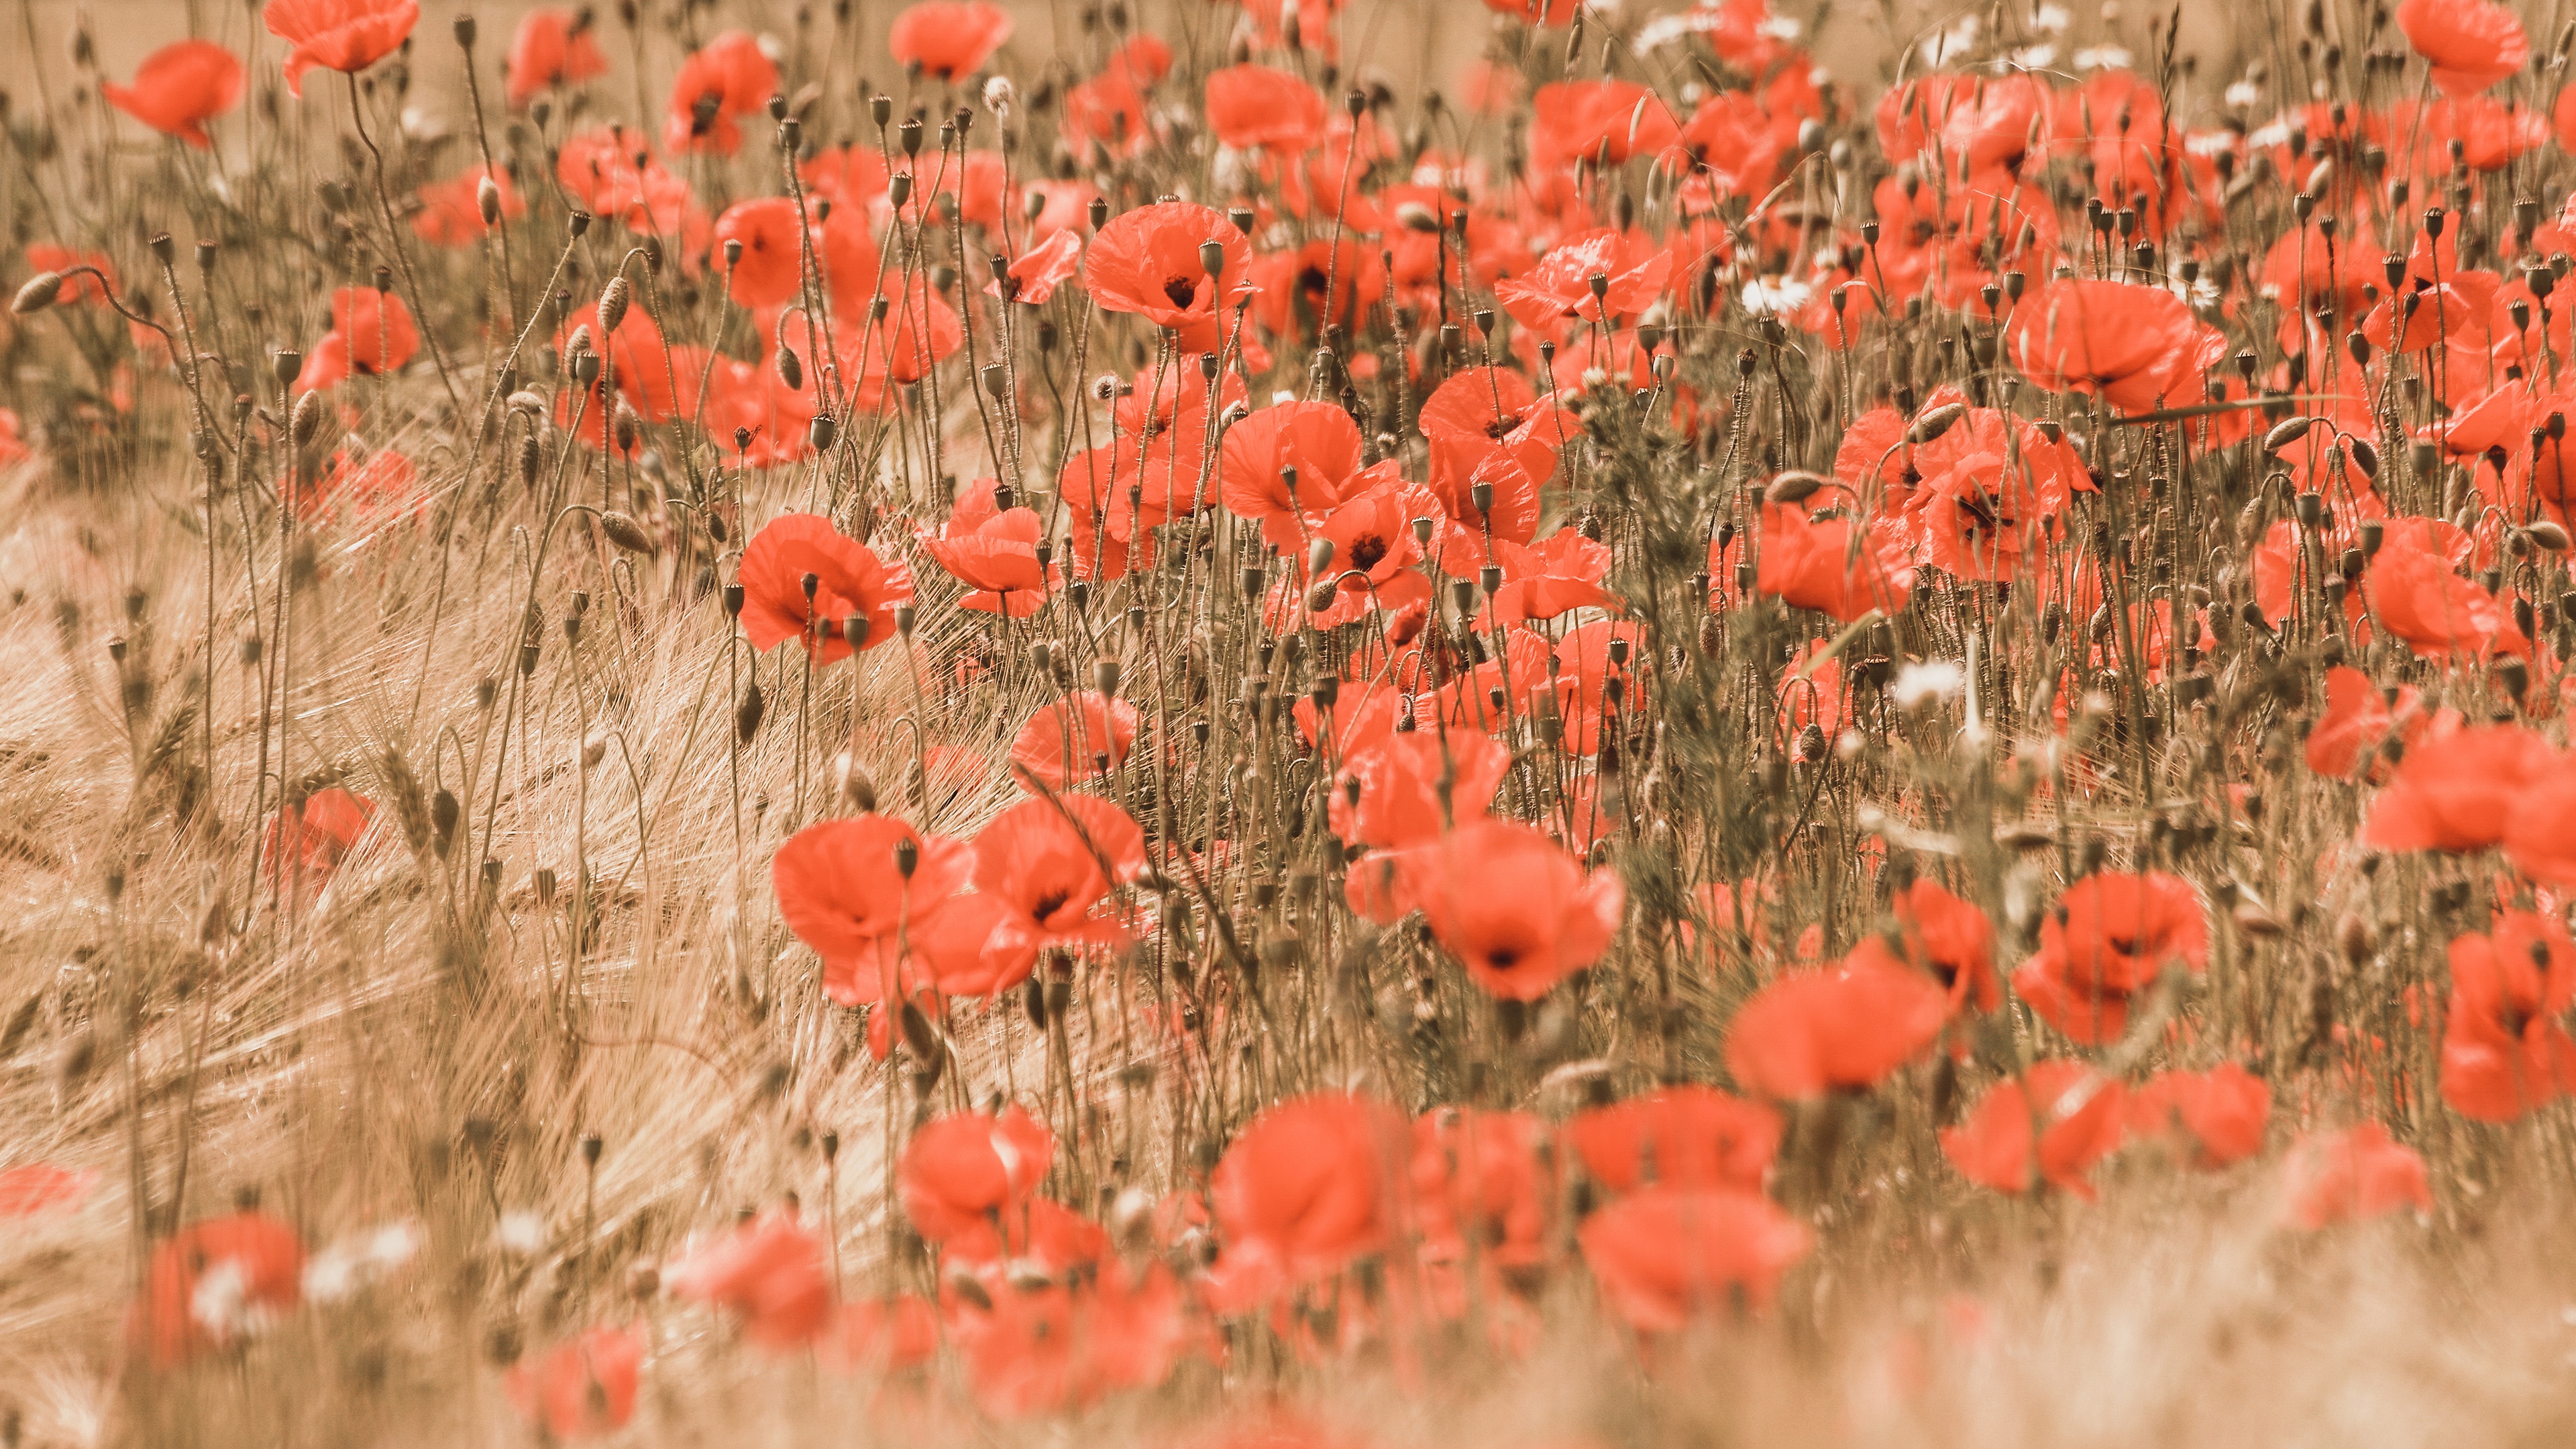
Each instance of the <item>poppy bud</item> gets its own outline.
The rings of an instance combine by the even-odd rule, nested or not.
[[[1929,443],[1941,437],[1964,416],[1967,407],[1961,403],[1949,403],[1927,411],[1918,418],[1908,431],[1908,441],[1919,444]]]
[[[600,335],[605,336],[616,331],[621,324],[629,306],[631,287],[626,278],[621,275],[612,278],[602,292],[597,307]]]
[[[1309,575],[1320,575],[1329,567],[1334,557],[1335,547],[1333,540],[1327,537],[1318,537],[1311,542],[1309,553]]]
[[[2554,521],[2542,519],[2531,523],[2526,531],[2534,543],[2553,552],[2566,552],[2570,545],[2570,536],[2565,528]]]
[[[501,219],[503,200],[499,186],[488,173],[479,180],[476,192],[477,210],[483,224],[487,229],[497,225]]]
[[[290,433],[294,446],[299,450],[310,446],[320,429],[324,416],[324,408],[320,395],[314,392],[306,392],[299,397],[290,416]]]
[[[777,350],[776,369],[781,380],[790,391],[801,391],[804,378],[801,360],[792,347],[782,346]]]
[[[1782,473],[1764,490],[1764,500],[1766,504],[1797,505],[1814,495],[1823,485],[1824,480],[1811,473],[1793,472]],[[1935,411],[1955,411],[1960,406],[1954,404]]]
[[[35,275],[18,290],[11,305],[12,314],[23,316],[32,315],[53,305],[58,299],[64,279],[59,272],[46,271]]]
[[[1104,226],[1109,217],[1109,208],[1107,200],[1103,197],[1094,196],[1087,207],[1087,216],[1092,230],[1096,231]]]
[[[2306,416],[2292,416],[2275,425],[2265,436],[2262,447],[2265,454],[2275,454],[2302,439],[2314,425],[2314,419]]]
[[[738,742],[748,745],[756,734],[765,713],[765,697],[756,681],[747,687],[735,713],[735,724]]]
[[[608,511],[599,515],[603,532],[612,544],[629,552],[651,555],[656,552],[656,545],[650,536],[634,518],[622,512]]]
[[[1331,579],[1325,579],[1314,586],[1307,597],[1307,607],[1310,612],[1320,613],[1331,608],[1337,595],[1336,582]]]

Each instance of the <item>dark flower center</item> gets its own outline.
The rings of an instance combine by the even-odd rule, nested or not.
[[[1177,307],[1187,309],[1194,301],[1196,285],[1194,281],[1184,276],[1175,276],[1166,281],[1163,290],[1165,295]]]
[[[1364,572],[1371,570],[1389,554],[1389,546],[1383,538],[1373,535],[1367,535],[1354,540],[1350,549],[1350,563],[1353,568]]]
[[[1064,906],[1071,892],[1056,888],[1039,897],[1032,907],[1032,916],[1041,921],[1049,919]]]
[[[1522,420],[1517,414],[1498,414],[1496,418],[1487,424],[1484,431],[1489,438],[1498,441],[1503,440],[1521,424]]]

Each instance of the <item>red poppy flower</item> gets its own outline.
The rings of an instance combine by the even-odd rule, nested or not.
[[[1239,517],[1263,523],[1265,539],[1282,551],[1302,550],[1310,534],[1302,519],[1331,510],[1363,475],[1363,455],[1361,434],[1349,413],[1331,402],[1295,400],[1252,411],[1225,431],[1219,456],[1223,506]]]
[[[1237,150],[1262,150],[1279,157],[1300,154],[1322,143],[1328,115],[1326,100],[1313,86],[1297,74],[1247,62],[1210,73],[1205,86],[1205,113],[1208,125],[1222,143]]]
[[[67,1169],[48,1163],[36,1162],[0,1171],[0,1221],[32,1217],[59,1208],[76,1206],[99,1180],[97,1172]]]
[[[2230,1061],[2205,1072],[2174,1070],[2159,1072],[2130,1096],[2128,1131],[2136,1136],[2154,1136],[2175,1133],[2189,1146],[2189,1159],[2204,1169],[2223,1168],[2260,1152],[2272,1104],[2268,1084]]]
[[[2376,621],[2393,636],[2406,641],[2419,658],[2462,657],[2481,659],[2495,654],[2528,655],[2532,642],[2517,630],[2505,605],[2475,582],[2455,572],[2448,561],[2398,538],[2391,538],[2371,560],[2362,587]]]
[[[750,33],[728,30],[686,58],[674,81],[666,113],[665,144],[672,152],[705,151],[729,157],[739,149],[741,138],[735,118],[762,109],[779,85],[777,68]]]
[[[398,49],[415,25],[420,11],[416,0],[267,0],[263,13],[267,30],[293,47],[282,68],[291,95],[301,97],[301,76],[314,64],[351,74],[364,70]]]
[[[982,69],[994,52],[1009,41],[1016,27],[1012,15],[997,5],[985,3],[949,3],[945,0],[925,0],[899,12],[889,32],[888,51],[896,61],[950,84]]]
[[[1541,86],[1532,98],[1531,158],[1534,169],[1553,170],[1584,160],[1616,165],[1638,155],[1653,155],[1678,142],[1680,126],[1656,92],[1632,82],[1604,78],[1594,81],[1560,81]]]
[[[2074,884],[2042,921],[2039,950],[2014,973],[2014,988],[2042,1018],[2075,1041],[2089,1045],[2117,1038],[2126,1030],[2129,999],[2151,987],[2167,964],[2179,964],[2196,973],[2207,969],[2207,928],[2199,895],[2187,880],[2159,872],[2090,875]]]
[[[1535,1001],[1571,973],[1589,967],[1606,950],[1619,925],[1626,897],[1615,871],[1590,872],[1542,832],[1517,822],[1488,819],[1465,824],[1425,850],[1411,880],[1415,905],[1423,911],[1437,941],[1463,964],[1471,979],[1490,994],[1508,1000]]]
[[[157,50],[139,65],[130,85],[103,84],[99,93],[110,103],[155,130],[204,150],[213,142],[203,123],[237,106],[245,89],[244,71],[234,54],[210,41],[192,39],[177,42]]]
[[[842,1305],[834,1324],[818,1346],[818,1355],[826,1368],[844,1374],[886,1374],[920,1369],[938,1356],[941,1333],[937,1312],[928,1301],[914,1294],[902,1294],[883,1301],[864,1301]]]
[[[1928,976],[1881,952],[1854,952],[1837,968],[1787,974],[1765,985],[1740,1007],[1726,1030],[1727,1068],[1741,1087],[1772,1098],[1806,1101],[1836,1089],[1869,1090],[1929,1047],[1947,1022],[1949,1001],[1940,986]]]
[[[1588,1218],[1577,1234],[1584,1257],[1608,1305],[1639,1333],[1677,1333],[1702,1316],[1734,1302],[1737,1294],[1757,1310],[1771,1303],[1781,1275],[1809,1252],[1814,1242],[1810,1229],[1755,1192],[1660,1183],[1613,1202]]]
[[[1184,352],[1216,352],[1224,340],[1223,314],[1252,295],[1250,244],[1224,215],[1213,208],[1177,201],[1134,208],[1112,219],[1095,235],[1083,267],[1084,284],[1103,310],[1138,314],[1156,326],[1177,331]],[[1201,247],[1214,241],[1222,251],[1221,276],[1211,276],[1202,261]]]
[[[928,1241],[944,1244],[1000,1223],[1009,1242],[1025,1241],[1024,1212],[1050,1165],[1055,1144],[1051,1132],[1015,1105],[993,1116],[971,1110],[937,1119],[916,1130],[900,1161],[898,1179],[907,1215]]]
[[[747,1339],[763,1347],[784,1350],[804,1344],[818,1335],[829,1321],[832,1297],[825,1243],[790,1211],[774,1210],[694,1245],[663,1270],[662,1285],[677,1297],[729,1310],[738,1317]]]
[[[102,253],[78,253],[67,247],[50,243],[31,243],[24,249],[27,262],[33,271],[69,272],[76,267],[94,268],[99,275],[84,274],[67,278],[57,290],[55,305],[67,305],[75,301],[85,301],[103,305],[117,284],[117,273],[110,259]]]
[[[1036,614],[1060,579],[1052,559],[1041,565],[1038,552],[1044,523],[1033,509],[1023,506],[997,510],[991,479],[978,480],[959,496],[943,529],[936,534],[925,528],[918,531],[920,545],[940,567],[973,591],[960,601],[961,608],[1025,619]]]
[[[1401,850],[1434,840],[1452,824],[1482,817],[1510,764],[1510,751],[1489,736],[1466,730],[1446,732],[1420,728],[1405,732],[1392,731],[1344,756],[1327,804],[1330,828],[1343,843]]]
[[[1050,300],[1059,286],[1076,275],[1080,257],[1080,242],[1074,231],[1060,227],[1050,231],[1010,263],[1002,276],[987,284],[988,294],[1036,307]]]
[[[1995,930],[1985,912],[1929,879],[1918,879],[1895,892],[1891,904],[1896,924],[1896,948],[1890,955],[1931,971],[1946,987],[1950,1010],[1995,1010],[2001,1003],[2000,983],[1992,959]],[[1864,938],[1861,948],[1869,948],[1878,938]]]
[[[294,1228],[254,1211],[247,1210],[194,1224],[161,1243],[153,1252],[145,1292],[128,1327],[131,1336],[159,1367],[170,1367],[264,1328],[299,1305],[305,1252]]]
[[[1410,1183],[1415,1224],[1432,1259],[1451,1262],[1476,1252],[1507,1268],[1541,1262],[1554,1189],[1543,1155],[1543,1127],[1528,1113],[1444,1107],[1424,1114],[1415,1121]]]
[[[2441,732],[2409,752],[2375,800],[2358,838],[2361,844],[2391,851],[2438,850],[2460,854],[2499,844],[2514,824],[2532,786],[2556,770],[2561,757],[2540,734],[2514,724]],[[2530,835],[2525,848],[2536,861],[2546,858],[2538,835]]]
[[[886,999],[879,978],[886,938],[902,931],[922,932],[965,884],[972,870],[972,855],[964,843],[944,836],[921,836],[899,819],[873,813],[819,822],[801,830],[781,846],[772,860],[773,888],[781,918],[798,939],[823,957],[825,994],[843,1006]],[[908,844],[916,862],[908,880],[898,865],[898,853]]]
[[[1980,1100],[1963,1125],[1940,1130],[1943,1154],[1967,1179],[2014,1196],[2041,1184],[2058,1187],[2090,1201],[2096,1194],[2086,1178],[2094,1166],[2121,1145],[2125,1131],[2126,1089],[2118,1080],[2103,1077],[2081,1061],[2051,1060],[2033,1063],[2022,1078],[2000,1083]]]
[[[1133,703],[1086,689],[1036,711],[1014,738],[1011,753],[1014,781],[1034,781],[1053,791],[1062,791],[1072,784],[1090,781],[1121,766],[1133,744],[1139,725],[1139,714]]]
[[[1139,82],[1122,71],[1113,69],[1072,86],[1064,93],[1063,122],[1068,139],[1094,142],[1114,155],[1131,156],[1140,154],[1151,140],[1145,98]]]
[[[0,467],[6,467],[27,460],[33,453],[24,443],[20,418],[13,409],[0,408]]]
[[[2285,1162],[2285,1220],[2312,1232],[2337,1222],[2371,1220],[2408,1206],[2427,1214],[2433,1207],[2426,1166],[2419,1154],[2392,1141],[2384,1125],[2366,1121],[2350,1128],[2302,1138]]]
[[[1222,1250],[1206,1284],[1209,1303],[1220,1314],[1237,1314],[1264,1304],[1286,1289],[1338,1273],[1356,1258],[1388,1247],[1401,1210],[1400,1195],[1411,1154],[1409,1122],[1392,1106],[1360,1096],[1326,1093],[1294,1099],[1260,1113],[1230,1144],[1209,1179]]]
[[[641,1323],[617,1328],[595,1326],[538,1357],[515,1364],[505,1378],[505,1391],[520,1416],[541,1427],[551,1440],[572,1441],[604,1435],[626,1425],[635,1407],[642,1363],[649,1346],[648,1328]]]
[[[373,375],[398,371],[416,356],[420,345],[419,333],[407,306],[398,295],[371,288],[336,288],[332,295],[333,328],[330,335],[344,342],[349,366],[363,374]]]
[[[1874,609],[1892,615],[1902,610],[1913,586],[1914,570],[1898,529],[1880,520],[1862,529],[1846,516],[1812,520],[1803,505],[1763,504],[1755,585],[1759,592],[1778,596],[1795,607],[1816,609],[1847,624]],[[1729,564],[1713,541],[1710,563],[1713,577]]]
[[[2005,338],[2008,354],[2030,380],[2044,390],[2097,393],[2124,414],[2149,410],[2180,385],[2176,375],[2198,340],[2196,320],[2185,300],[2162,288],[2082,278],[2047,282],[2016,305]]]
[[[974,839],[976,890],[1003,908],[986,952],[1030,961],[1044,949],[1110,948],[1124,943],[1131,933],[1119,920],[1093,914],[1115,886],[1141,878],[1147,865],[1143,829],[1119,806],[1093,796],[1068,794],[1022,801],[998,814]]]
[[[606,73],[610,65],[594,40],[589,11],[575,12],[553,7],[542,7],[526,12],[515,30],[505,63],[508,103],[512,109],[525,109],[538,94],[549,88],[576,85]]]
[[[271,819],[262,854],[272,877],[292,867],[311,885],[327,878],[368,829],[375,809],[374,801],[334,785],[311,793],[290,820],[285,814]]]
[[[2523,24],[2508,7],[2485,0],[2401,0],[2394,18],[2412,46],[2430,62],[2432,82],[2448,97],[2470,97],[2517,73],[2530,57]]]
[[[896,637],[895,609],[913,598],[914,584],[908,564],[886,562],[871,548],[839,533],[828,520],[813,514],[789,513],[772,520],[754,536],[740,560],[739,577],[745,593],[741,627],[754,648],[765,651],[791,638],[801,638],[820,664],[833,663],[852,654],[846,623],[854,616],[864,621],[859,649],[877,648]],[[816,579],[814,593],[806,594],[803,579]]]
[[[422,208],[411,219],[415,233],[435,246],[458,248],[475,245],[488,231],[481,217],[480,186],[488,176],[498,194],[500,215],[505,221],[525,217],[528,206],[504,170],[476,166],[448,180],[422,184],[417,193]]]
[[[2448,947],[2452,990],[2442,1044],[2441,1094],[2456,1111],[2479,1121],[2505,1122],[2576,1088],[2576,1046],[2560,1019],[2576,999],[2576,947],[2559,921],[2533,912],[2509,910],[2498,916],[2488,933],[2456,936]]]
[[[1784,1126],[1774,1110],[1701,1085],[1678,1085],[1576,1114],[1564,1130],[1590,1175],[1613,1192],[1630,1192],[1651,1183],[1695,1190],[1731,1189],[1759,1193],[1774,1161]]]
[[[836,300],[853,289],[863,298],[878,285],[879,253],[859,222],[842,208],[834,208],[830,217],[808,228],[800,224],[798,203],[787,197],[761,197],[737,203],[718,217],[713,236],[718,247],[740,241],[743,251],[726,275],[728,293],[738,305],[754,309],[777,308],[797,298],[803,290],[805,249],[810,246],[824,282]]]
[[[1424,553],[1415,535],[1414,519],[1436,515],[1437,507],[1424,490],[1400,488],[1391,480],[1344,499],[1315,525],[1313,536],[1333,545],[1322,579],[1337,586],[1333,602],[1313,614],[1313,627],[1327,628],[1361,619],[1372,609],[1396,609],[1430,600],[1430,582],[1418,569]]]
[[[2366,753],[2372,754],[2393,733],[2410,746],[2420,738],[2430,722],[2423,709],[2420,692],[2410,686],[2395,687],[2393,701],[2360,670],[2339,664],[2326,671],[2327,708],[2310,729],[2304,755],[2311,771],[2338,779],[2350,777]]]
[[[1616,612],[1623,606],[1619,597],[1599,585],[1612,560],[1611,549],[1571,528],[1562,528],[1530,548],[1497,539],[1493,551],[1506,582],[1491,594],[1474,627],[1486,632],[1500,624],[1552,619],[1578,608],[1603,608]]]
[[[1515,319],[1534,329],[1550,329],[1569,317],[1604,325],[1608,319],[1635,315],[1650,306],[1663,292],[1671,273],[1672,255],[1644,235],[1601,228],[1565,237],[1527,271],[1494,284],[1495,297]],[[1593,277],[1606,278],[1606,290],[1596,298],[1591,287]]]

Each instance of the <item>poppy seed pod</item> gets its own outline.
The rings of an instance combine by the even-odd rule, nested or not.
[[[572,369],[576,381],[586,388],[596,383],[600,374],[602,361],[598,352],[583,351],[575,354],[572,360]]]
[[[1225,263],[1225,248],[1221,241],[1209,240],[1201,243],[1198,249],[1199,259],[1203,270],[1211,277],[1219,276],[1223,272]]]
[[[837,422],[830,413],[818,413],[809,423],[808,431],[810,444],[816,452],[829,452],[837,438]]]
[[[623,321],[630,303],[631,287],[626,278],[621,275],[612,278],[603,290],[597,305],[597,316],[601,335],[613,334]]]

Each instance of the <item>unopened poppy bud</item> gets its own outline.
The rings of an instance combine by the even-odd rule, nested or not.
[[[1788,472],[1782,474],[1766,487],[1763,497],[1766,504],[1791,505],[1802,503],[1817,492],[1823,485],[1823,480],[1814,474],[1801,472]]]
[[[801,359],[792,347],[780,346],[776,356],[776,370],[781,380],[790,391],[801,391],[804,377]]]
[[[307,392],[299,397],[290,416],[290,435],[294,446],[299,450],[309,446],[317,435],[324,419],[324,407],[319,393]]]
[[[2554,521],[2542,519],[2531,523],[2526,530],[2534,543],[2552,552],[2566,552],[2570,546],[2570,535],[2564,527]]]
[[[1961,403],[1949,403],[1926,411],[1914,423],[1908,431],[1908,441],[1917,444],[1929,443],[1941,437],[1965,415],[1966,407]]]
[[[636,519],[622,512],[608,511],[600,515],[602,530],[611,543],[629,552],[649,555],[656,552],[655,542]]]
[[[2293,416],[2282,421],[2269,430],[2263,441],[2263,451],[2267,454],[2277,453],[2302,439],[2314,425],[2314,419],[2306,416]]]
[[[1201,242],[1198,250],[1199,258],[1203,271],[1212,277],[1220,275],[1224,269],[1226,259],[1224,245],[1215,239]]]
[[[503,199],[499,186],[488,173],[478,181],[476,193],[478,214],[487,229],[497,225],[501,219]]]
[[[622,323],[630,304],[631,286],[623,275],[612,277],[603,290],[597,306],[597,316],[600,334],[604,336],[615,332]]]
[[[1326,579],[1316,584],[1310,591],[1307,600],[1307,607],[1310,612],[1319,613],[1329,609],[1337,598],[1337,588],[1334,580]]]
[[[757,733],[765,713],[765,698],[759,685],[755,682],[747,687],[735,713],[736,734],[739,743],[749,744]]]
[[[873,781],[858,764],[853,754],[845,750],[836,757],[835,770],[839,794],[860,812],[867,813],[876,810],[877,796]]]
[[[1331,565],[1335,552],[1335,544],[1331,538],[1319,537],[1312,541],[1309,550],[1309,575],[1320,575]]]

